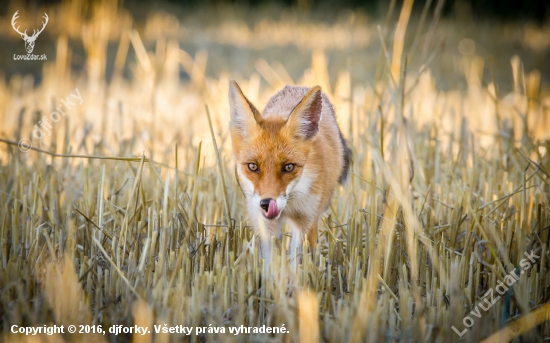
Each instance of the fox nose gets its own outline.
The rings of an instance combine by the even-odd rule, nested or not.
[[[268,211],[270,202],[273,199],[269,198],[265,198],[267,199],[262,199],[260,202],[260,207],[266,212]]]

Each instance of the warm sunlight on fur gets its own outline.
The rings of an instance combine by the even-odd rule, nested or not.
[[[287,86],[271,97],[262,114],[251,103],[243,94],[236,82],[232,81],[230,85],[229,97],[231,112],[231,134],[236,162],[236,171],[241,189],[246,198],[248,214],[256,230],[268,232],[261,232],[264,254],[268,255],[271,234],[276,234],[281,220],[288,219],[292,228],[291,256],[295,262],[296,250],[302,246],[303,240],[306,236],[312,249],[317,241],[317,227],[320,216],[328,207],[338,180],[343,181],[347,178],[351,155],[337,123],[333,106],[318,85],[312,88]]]
[[[378,1],[388,8],[378,17],[364,10],[314,11],[319,1],[298,1],[311,9],[240,8],[237,4],[182,11],[176,2],[141,2],[133,8],[128,1],[33,1],[26,8],[12,0],[0,14],[0,123],[0,342],[258,342],[424,342],[428,343],[494,341],[541,342],[549,339],[550,259],[550,103],[549,73],[550,25],[499,22],[445,15],[446,1],[430,1]],[[13,55],[25,53],[25,43],[10,24],[16,10],[18,31],[41,29],[45,12],[49,18],[32,51],[49,56],[45,61],[13,61]],[[27,335],[16,330],[47,325],[82,325],[89,333]],[[144,334],[108,332],[124,326],[147,328]],[[285,330],[281,333],[252,332],[257,328]],[[193,330],[163,333],[163,328]],[[100,325],[106,334],[89,332]]]

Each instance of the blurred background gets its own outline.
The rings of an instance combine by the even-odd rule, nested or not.
[[[373,83],[380,50],[380,41],[376,28],[380,24],[385,32],[391,32],[396,24],[402,2],[393,0],[319,0],[149,1],[29,1],[5,0],[0,5],[0,14],[3,18],[0,30],[0,68],[7,79],[16,74],[33,74],[37,83],[41,81],[43,64],[39,61],[23,63],[13,60],[13,54],[21,52],[21,39],[8,23],[16,9],[21,13],[18,22],[31,30],[40,27],[42,11],[46,10],[51,18],[47,28],[37,40],[37,49],[54,61],[56,54],[56,40],[60,34],[66,35],[72,52],[69,62],[74,73],[86,73],[87,49],[83,29],[101,16],[93,9],[101,3],[111,3],[112,12],[105,14],[118,19],[113,23],[104,18],[105,62],[103,67],[107,80],[111,79],[116,68],[115,57],[120,37],[126,30],[135,29],[140,33],[146,50],[154,50],[159,39],[175,42],[191,56],[207,51],[209,59],[204,65],[207,76],[229,73],[246,78],[258,71],[258,60],[282,66],[293,80],[302,76],[304,65],[310,62],[311,52],[321,50],[325,52],[331,81],[336,82],[337,73],[353,63],[353,82]],[[550,31],[548,23],[550,4],[545,1],[448,0],[441,2],[440,21],[432,41],[414,48],[409,61],[411,68],[426,63],[428,52],[435,48],[441,48],[432,66],[446,75],[445,79],[437,78],[437,86],[445,90],[460,84],[464,89],[466,82],[459,63],[464,55],[493,56],[496,70],[503,71],[496,75],[500,87],[507,92],[513,88],[509,64],[510,57],[518,54],[527,72],[537,69],[545,81],[550,73]],[[415,1],[407,31],[405,46],[410,47],[419,34],[424,34],[435,14],[437,1]],[[131,78],[131,64],[136,61],[135,52],[130,48],[122,72],[125,78]],[[181,81],[189,80],[190,76],[181,65],[175,72]],[[427,27],[419,28],[419,21],[427,4]]]
[[[131,142],[139,150],[167,153],[154,147],[158,133],[163,133],[163,145],[173,146],[174,141],[186,144],[177,130],[170,137],[164,129],[170,122],[192,129],[191,144],[208,139],[208,131],[200,128],[206,123],[204,115],[196,116],[208,102],[223,133],[227,121],[226,84],[231,77],[244,84],[245,92],[260,108],[274,90],[286,84],[320,84],[336,103],[344,130],[351,133],[352,121],[348,118],[351,112],[373,114],[377,87],[382,87],[386,77],[385,63],[392,63],[393,70],[406,60],[406,76],[410,86],[422,81],[430,87],[430,95],[478,93],[480,89],[494,83],[498,96],[529,91],[534,98],[547,94],[550,74],[550,43],[549,4],[541,1],[502,1],[430,0],[414,2],[405,23],[406,33],[396,45],[394,36],[403,3],[399,1],[342,1],[324,0],[270,1],[96,1],[76,0],[72,1],[4,1],[0,6],[0,95],[4,101],[0,109],[0,133],[15,140],[14,133],[29,138],[36,110],[45,111],[79,85],[94,101],[79,109],[78,120],[73,116],[71,133],[83,148],[115,138],[140,138]],[[14,61],[14,55],[25,53],[23,40],[10,24],[16,10],[20,14],[16,24],[29,32],[41,28],[44,12],[50,17],[47,26],[36,39],[34,54],[47,56],[47,61]],[[9,93],[33,89],[40,95],[21,110],[21,104]],[[122,129],[123,119],[139,118],[136,127]],[[432,118],[433,114],[422,110],[421,117]],[[487,117],[478,113],[472,113],[473,119]],[[492,132],[485,121],[484,131]],[[45,140],[37,143],[50,147]],[[397,52],[394,46],[403,46]]]
[[[131,324],[135,322],[193,326],[288,325],[293,340],[303,342],[300,332],[322,334],[324,341],[404,341],[459,342],[450,325],[463,328],[463,319],[488,290],[530,250],[546,256],[514,286],[514,296],[503,299],[468,332],[467,340],[476,341],[502,329],[508,322],[542,305],[547,311],[550,292],[548,270],[550,167],[550,1],[435,0],[373,1],[340,0],[236,1],[7,1],[0,2],[0,291],[0,324],[6,333],[9,324],[75,323]],[[246,214],[243,196],[235,180],[229,132],[228,80],[235,79],[258,109],[283,85],[322,86],[336,108],[338,122],[354,155],[349,186],[337,188],[330,208],[321,219],[317,254],[305,256],[295,272],[287,268],[286,245],[290,238],[289,227],[271,261],[261,260]],[[43,26],[45,12],[49,21],[35,41],[33,53],[47,60],[18,60],[26,54],[25,43],[12,25],[17,10],[16,26],[29,34]],[[32,131],[62,105],[67,114],[38,139]],[[529,332],[525,341],[539,342],[550,336],[550,320]],[[254,335],[226,341],[287,341],[291,338]],[[21,138],[43,151],[22,152]],[[214,342],[218,336],[192,336],[191,342]],[[302,306],[295,294],[306,289],[313,290]],[[271,273],[260,273],[260,265],[270,262]],[[182,336],[172,335],[158,341],[182,341]],[[13,343],[24,339],[23,335],[12,335]],[[530,321],[530,328],[549,317]],[[70,110],[63,102],[74,99]],[[129,334],[118,341],[131,341]],[[144,154],[148,163],[138,163]]]

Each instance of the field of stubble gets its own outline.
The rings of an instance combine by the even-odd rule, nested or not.
[[[550,235],[550,105],[549,74],[550,26],[441,18],[435,2],[424,12],[408,14],[407,1],[380,18],[363,13],[343,12],[331,21],[302,11],[274,9],[205,8],[189,14],[170,8],[131,12],[121,4],[81,0],[19,13],[22,28],[40,24],[42,12],[47,12],[51,21],[36,42],[35,54],[47,53],[48,61],[13,61],[13,54],[24,54],[24,43],[8,24],[16,6],[1,20],[0,39],[6,46],[0,67],[0,279],[0,337],[7,342],[441,342],[478,341],[542,342],[550,338],[550,287],[548,246]],[[249,99],[260,108],[275,91],[286,84],[321,86],[334,103],[341,128],[354,155],[351,175],[346,186],[337,189],[331,206],[320,222],[316,255],[304,254],[295,271],[287,261],[290,230],[273,239],[274,252],[269,260],[259,259],[257,239],[247,221],[243,196],[235,180],[228,128],[229,112],[227,97],[229,79],[236,79]],[[100,325],[107,335],[84,333],[29,336],[11,332],[14,327],[65,325]],[[145,336],[107,332],[116,325],[150,327]],[[192,334],[155,332],[163,325],[192,327]],[[284,334],[253,333],[263,326],[287,330]]]

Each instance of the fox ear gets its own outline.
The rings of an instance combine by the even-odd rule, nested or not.
[[[292,111],[286,123],[293,132],[297,132],[299,136],[305,139],[309,139],[315,136],[318,131],[318,126],[321,119],[322,109],[322,94],[320,85],[311,88],[296,107]]]
[[[262,122],[262,117],[260,113],[248,99],[244,95],[238,84],[232,79],[229,86],[229,100],[230,108],[231,128],[244,135],[249,129]]]

